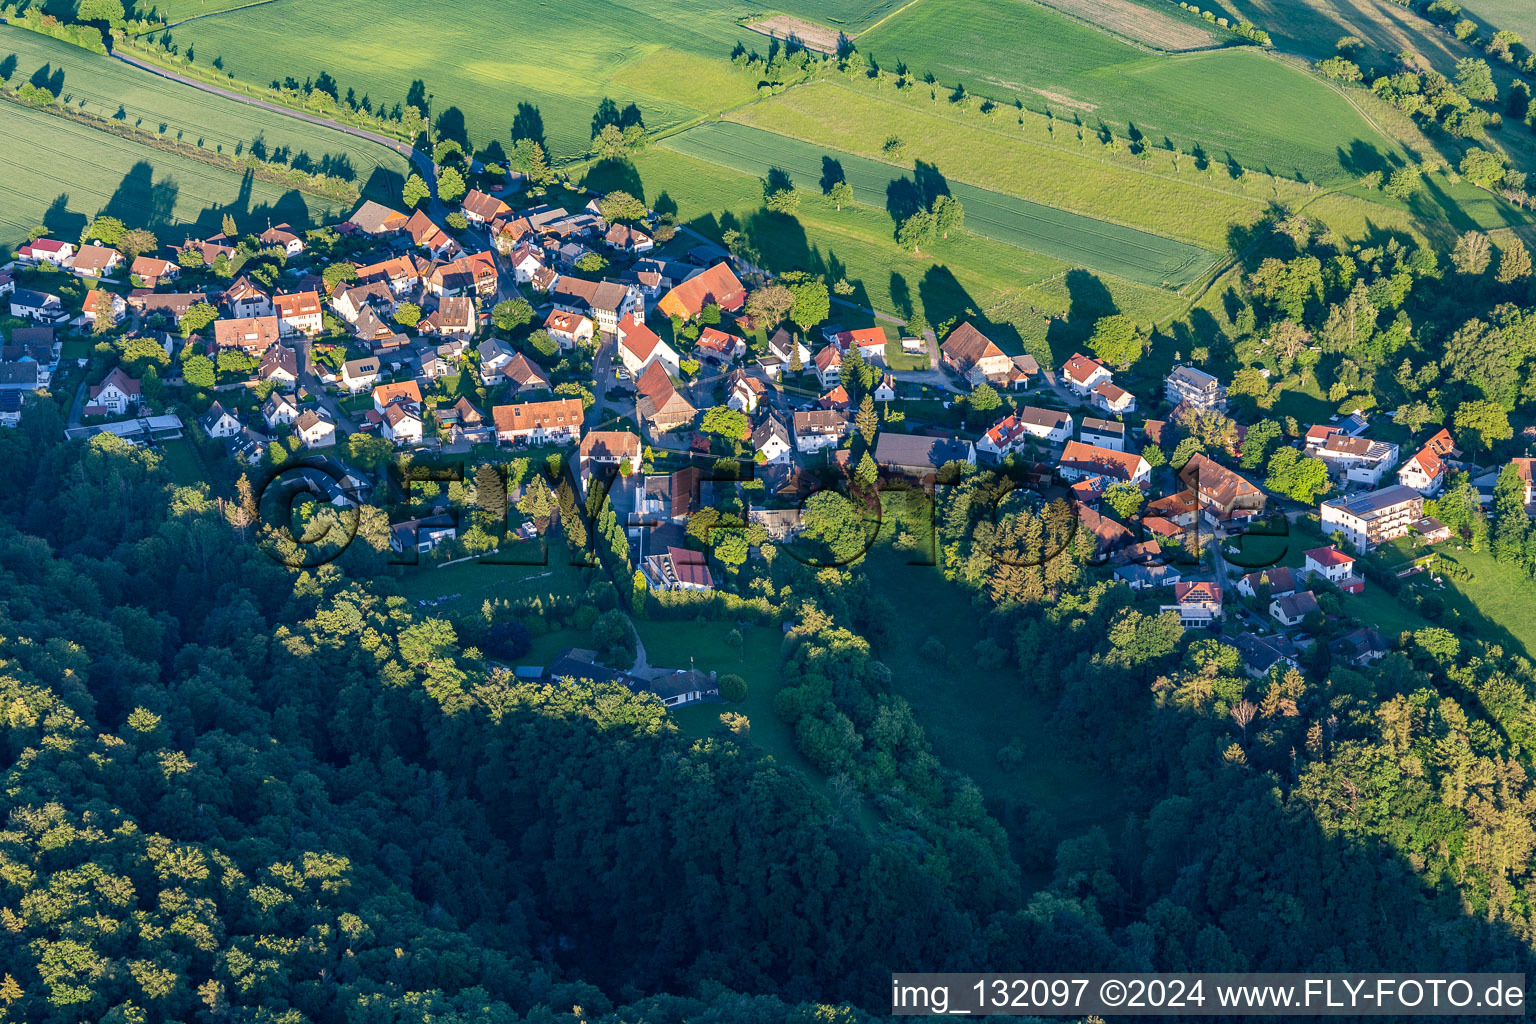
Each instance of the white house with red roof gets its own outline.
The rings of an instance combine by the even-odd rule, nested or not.
[[[1356,559],[1332,545],[1309,550],[1304,553],[1304,572],[1327,579],[1341,589],[1353,594],[1361,593],[1364,588],[1364,578],[1354,572]]]
[[[706,326],[701,331],[694,350],[696,356],[701,359],[708,359],[720,363],[729,363],[745,354],[746,346],[743,339],[714,327]]]
[[[1162,612],[1174,611],[1179,615],[1181,625],[1187,628],[1210,628],[1218,625],[1223,616],[1223,595],[1221,587],[1211,581],[1189,581],[1174,584],[1174,603],[1159,606]]]
[[[127,375],[120,366],[107,373],[99,385],[89,388],[89,402],[83,410],[86,415],[122,414],[139,405],[142,399],[140,381]]]
[[[868,362],[884,364],[887,339],[883,329],[878,326],[844,331],[834,334],[831,340],[843,355],[847,355],[850,350],[857,349],[862,357]]]
[[[557,309],[550,312],[544,323],[543,327],[557,342],[562,349],[570,349],[580,345],[590,345],[597,328],[592,320],[583,315]]]
[[[1062,443],[1070,439],[1073,431],[1073,418],[1065,412],[1029,407],[1022,407],[994,424],[977,443],[977,449],[998,458],[1011,454],[1033,438],[1052,444]]]
[[[1443,428],[1425,442],[1423,447],[1400,467],[1397,474],[1399,484],[1415,489],[1428,498],[1440,493],[1451,470],[1446,460],[1460,454],[1448,431]]]
[[[1079,352],[1073,354],[1063,366],[1061,372],[1061,379],[1066,386],[1080,396],[1086,397],[1091,394],[1098,385],[1112,380],[1112,373],[1098,360]]]
[[[842,356],[835,345],[829,344],[816,353],[812,362],[812,366],[822,387],[829,388],[840,383]]]
[[[653,362],[658,362],[673,376],[680,372],[680,357],[676,350],[657,335],[631,313],[624,316],[618,323],[618,351],[622,364],[633,375],[637,376]]]
[[[1057,473],[1069,483],[1095,476],[1104,476],[1113,482],[1134,484],[1140,486],[1150,483],[1151,467],[1144,457],[1137,453],[1122,452],[1068,440],[1057,466]]]
[[[61,268],[66,268],[70,266],[77,250],[74,244],[46,238],[40,238],[19,248],[17,252],[19,259],[36,264],[45,262]]]
[[[1094,386],[1091,393],[1091,401],[1093,405],[1107,412],[1118,415],[1123,415],[1133,412],[1136,407],[1136,397],[1108,380],[1102,380]]]

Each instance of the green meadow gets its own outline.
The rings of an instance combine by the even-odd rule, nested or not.
[[[932,199],[927,193],[950,193],[965,206],[965,231],[1073,264],[1152,286],[1183,286],[1204,273],[1214,263],[1214,254],[1182,242],[944,178],[928,165],[919,165],[912,171],[736,123],[711,121],[665,140],[665,147],[740,171],[766,176],[771,172],[786,174],[798,189],[819,190],[837,176],[848,181],[858,203],[899,215]]]
[[[199,91],[54,39],[17,28],[0,26],[0,67],[9,66],[8,85],[47,79],[59,94],[62,105],[100,117],[116,120],[124,126],[231,158],[253,153],[260,158],[314,173],[324,173],[352,182],[361,190],[380,198],[397,196],[406,171],[406,158],[386,147],[322,126]]]
[[[726,60],[736,42],[762,39],[734,22],[746,10],[724,0],[676,6],[651,0],[545,0],[508,6],[488,0],[444,0],[427,10],[414,5],[282,0],[190,22],[171,30],[173,43],[204,66],[216,59],[239,80],[263,86],[290,76],[301,82],[327,72],[335,78],[344,97],[348,89],[378,105],[404,104],[414,82],[420,80],[430,100],[430,115],[454,132],[461,123],[476,148],[495,142],[509,146],[514,119],[534,111],[553,157],[568,160],[582,156],[590,145],[592,117],[604,98],[637,106],[648,130],[664,129],[754,97],[756,83],[733,72]],[[323,26],[324,31],[294,31],[297,25]]]
[[[23,243],[32,227],[42,225],[61,238],[76,238],[92,217],[103,212],[159,231],[163,240],[172,240],[175,228],[186,226],[196,233],[217,231],[224,212],[232,213],[243,223],[288,222],[300,228],[350,212],[316,196],[289,190],[187,157],[153,148],[40,110],[5,101],[0,103],[0,244]]]
[[[968,92],[1053,113],[1095,129],[1101,120],[1123,136],[1130,125],[1155,146],[1167,140],[1187,152],[1199,147],[1211,160],[1321,183],[1336,182],[1381,165],[1398,147],[1377,132],[1337,92],[1300,71],[1250,50],[1234,49],[1168,56],[1153,55],[1040,7],[1015,0],[919,0],[859,39],[860,49],[889,69],[903,61],[914,73],[935,75],[941,96],[963,84]]]

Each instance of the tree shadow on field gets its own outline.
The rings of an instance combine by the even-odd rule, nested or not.
[[[1100,318],[1119,312],[1117,305],[1108,289],[1097,275],[1082,269],[1073,269],[1066,274],[1065,283],[1069,299],[1068,311],[1064,319],[1051,319],[1047,331],[1047,342],[1050,347],[1053,361],[1059,366],[1091,335],[1094,323]]]
[[[1354,139],[1347,152],[1342,146],[1336,149],[1337,158],[1342,170],[1354,177],[1359,177],[1372,172],[1388,173],[1401,162],[1382,154],[1376,147],[1360,139]]]
[[[85,229],[89,223],[89,218],[83,214],[73,211],[69,208],[70,198],[69,193],[61,193],[52,202],[44,213],[42,219],[42,225],[47,228],[51,236],[63,238],[77,238]]]
[[[141,160],[132,166],[101,210],[99,214],[115,217],[132,226],[157,227],[173,223],[175,207],[180,188],[173,179],[164,176],[158,183],[153,180],[154,167],[147,161]],[[243,179],[242,192],[248,197],[251,172],[247,171]],[[221,217],[214,220],[215,225]]]
[[[526,139],[536,143],[547,152],[548,148],[545,136],[544,124],[540,110],[536,105],[525,102],[519,102],[511,127],[510,135],[514,143]]]
[[[461,110],[455,106],[450,106],[440,113],[436,121],[435,127],[439,139],[447,139],[457,142],[467,154],[471,150],[464,116]]]
[[[930,207],[938,196],[951,194],[946,178],[935,165],[919,160],[914,165],[913,183],[918,196],[924,207]]]
[[[918,211],[925,208],[921,194],[916,185],[910,178],[904,176],[889,182],[886,189],[886,209],[888,213],[897,224],[902,223]]]
[[[741,229],[751,247],[759,253],[765,267],[776,272],[788,270],[804,270],[816,275],[825,274],[825,265],[819,254],[809,244],[805,230],[797,218],[793,215],[760,209],[749,216]]]
[[[582,178],[582,187],[603,194],[615,191],[623,191],[644,202],[645,190],[640,174],[631,161],[622,157],[611,157],[596,161]]]
[[[380,166],[374,168],[361,189],[362,195],[382,202],[398,200],[404,183],[404,177],[402,173]]]
[[[0,60],[0,80],[9,82],[14,74],[18,64],[18,56],[13,53],[8,55],[2,60]]]
[[[913,299],[910,288],[904,276],[894,270],[889,277],[888,289],[895,312],[904,319],[910,319],[913,313]]]
[[[824,155],[822,159],[822,171],[819,181],[820,188],[824,195],[829,193],[835,185],[846,180],[845,173],[840,161],[830,156]]]

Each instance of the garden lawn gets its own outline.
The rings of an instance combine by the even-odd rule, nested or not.
[[[598,570],[569,565],[570,555],[561,538],[550,538],[547,565],[501,564],[469,560],[439,569],[424,556],[419,566],[402,566],[398,584],[399,592],[411,602],[415,613],[428,615],[446,611],[461,614],[477,612],[485,600],[507,600],[515,607],[539,601],[547,607],[550,601],[568,600],[582,593]],[[538,560],[540,556],[538,542],[519,542],[504,549],[496,558]],[[426,600],[436,600],[437,604],[421,605]]]
[[[0,245],[23,243],[33,226],[44,225],[57,237],[75,238],[98,213],[116,216],[132,226],[146,226],[161,233],[162,242],[176,237],[173,229],[183,228],[201,236],[218,232],[223,213],[231,213],[244,225],[288,222],[299,230],[326,219],[337,219],[349,212],[317,197],[283,189],[258,180],[243,180],[239,174],[134,142],[36,109],[0,100]],[[67,168],[67,179],[60,179],[60,168]]]
[[[160,446],[159,451],[172,478],[179,484],[191,486],[208,480],[208,473],[199,454],[187,438],[180,438],[165,442]]]
[[[1434,550],[1439,554],[1464,566],[1474,574],[1471,581],[1447,580],[1448,589],[1459,599],[1446,602],[1466,614],[1473,612],[1506,631],[1513,640],[1524,648],[1520,653],[1529,658],[1536,654],[1536,582],[1512,565],[1496,561],[1486,550],[1475,553],[1456,540],[1435,545]]]
[[[859,39],[860,48],[890,67],[903,60],[915,73],[936,75],[941,97],[962,83],[969,92],[1036,109],[1051,108],[1059,118],[1078,116],[1092,130],[1103,120],[1125,135],[1131,125],[1156,146],[1166,137],[1189,152],[1198,146],[1219,164],[1232,158],[1245,167],[1325,183],[1337,183],[1381,164],[1399,147],[1375,131],[1336,91],[1298,70],[1250,50],[1222,50],[1172,56],[1152,55],[1042,7],[1013,0],[919,0]]]
[[[8,83],[14,87],[44,69],[51,83],[59,83],[61,103],[100,117],[114,119],[129,127],[234,158],[248,154],[313,173],[325,173],[349,182],[376,199],[396,201],[406,172],[406,158],[390,148],[326,127],[203,92],[51,38],[10,26],[0,26],[0,58],[15,57],[17,63]]]
[[[446,0],[426,7],[397,0],[337,4],[318,0],[284,0],[189,22],[170,31],[174,46],[194,49],[198,64],[220,59],[224,69],[243,81],[262,86],[290,76],[302,83],[324,71],[335,77],[342,95],[368,96],[375,108],[405,104],[413,82],[420,80],[430,100],[430,116],[450,129],[462,124],[477,149],[493,141],[509,147],[513,122],[523,103],[535,109],[552,156],[563,161],[582,156],[589,147],[593,114],[606,96],[622,107],[636,102],[648,129],[662,129],[754,97],[755,80],[722,74],[736,41],[760,39],[733,21],[748,9],[725,0],[680,5],[654,0],[542,0],[513,6],[489,0]],[[324,26],[324,32],[294,31],[296,25]]]
[[[1148,286],[1182,287],[1202,275],[1214,264],[1215,254],[1183,242],[956,181],[946,181],[921,167],[910,177],[899,167],[745,125],[728,122],[709,122],[667,139],[663,145],[686,155],[766,177],[771,170],[787,174],[799,189],[819,191],[830,166],[852,186],[856,203],[878,210],[888,210],[892,218],[904,217],[935,194],[948,193],[964,204],[964,231]]]

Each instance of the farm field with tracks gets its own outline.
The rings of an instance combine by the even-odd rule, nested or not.
[[[350,182],[376,198],[396,198],[406,171],[406,158],[380,145],[332,129],[200,91],[148,73],[107,57],[22,29],[0,25],[0,59],[16,58],[9,82],[12,86],[42,76],[58,84],[62,105],[119,122],[124,126],[237,159],[245,153],[314,173],[320,171]]]
[[[1152,55],[1044,8],[1011,0],[920,0],[858,40],[861,49],[892,65],[900,59],[918,74],[933,73],[941,98],[961,83],[971,93],[1080,120],[1094,130],[1102,120],[1123,136],[1129,123],[1157,147],[1166,135],[1179,149],[1201,148],[1212,160],[1329,185],[1381,165],[1398,147],[1375,131],[1342,95],[1291,66],[1250,51],[1237,49],[1176,55]]]
[[[24,242],[30,228],[43,224],[60,237],[75,238],[93,216],[103,212],[158,231],[169,241],[168,228],[190,224],[197,233],[217,232],[223,212],[233,213],[242,223],[288,222],[299,228],[351,212],[319,197],[288,190],[192,159],[160,150],[7,100],[0,103],[0,243]],[[59,178],[59,167],[70,168],[68,180]]]
[[[494,140],[507,148],[521,104],[536,109],[552,157],[567,160],[584,155],[590,143],[592,117],[605,96],[622,108],[634,101],[650,130],[666,128],[754,97],[756,83],[734,73],[726,61],[736,42],[763,39],[733,20],[747,11],[725,0],[708,0],[704,6],[677,7],[652,0],[567,0],[520,5],[516,12],[488,0],[446,0],[426,14],[418,6],[374,3],[331,4],[316,0],[279,1],[193,21],[170,31],[177,47],[194,47],[199,64],[218,59],[234,77],[261,86],[290,75],[301,82],[328,71],[345,91],[387,107],[405,103],[414,81],[420,80],[430,100],[430,115],[452,133],[460,122],[477,148]],[[377,39],[411,40],[380,59]],[[326,24],[323,34],[294,33],[295,23]],[[516,45],[496,46],[491,40],[516,37]]]

